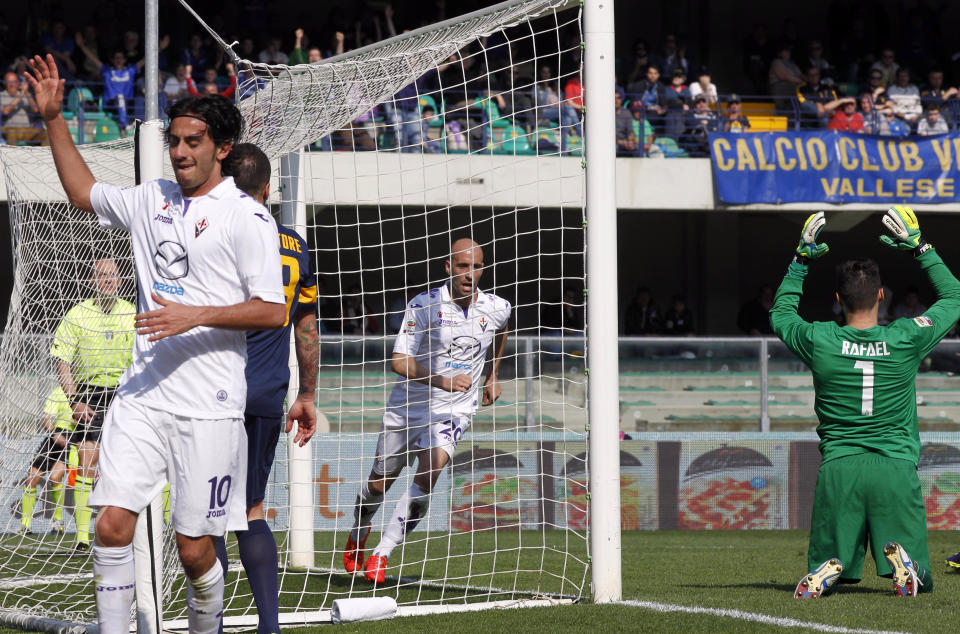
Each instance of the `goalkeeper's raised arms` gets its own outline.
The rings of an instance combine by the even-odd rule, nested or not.
[[[820,211],[812,214],[807,218],[803,226],[800,240],[797,247],[795,261],[803,264],[807,264],[809,260],[817,259],[829,251],[829,246],[825,243],[817,243],[817,240],[826,223],[824,212]]]
[[[883,226],[891,236],[881,235],[880,239],[886,246],[902,250],[912,250],[916,255],[920,255],[928,250],[932,246],[923,240],[915,212],[909,206],[892,206],[882,218]]]

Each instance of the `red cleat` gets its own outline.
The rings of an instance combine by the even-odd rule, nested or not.
[[[385,583],[385,573],[387,566],[387,558],[376,555],[372,555],[367,560],[365,566],[365,576],[366,580],[374,583],[381,584]]]
[[[352,573],[361,572],[364,558],[364,546],[370,532],[370,527],[368,524],[366,535],[361,539],[359,543],[353,541],[352,536],[352,531],[348,535],[348,540],[344,550],[344,554],[343,559],[345,568],[348,573]]]

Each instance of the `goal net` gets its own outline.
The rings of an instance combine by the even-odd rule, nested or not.
[[[275,168],[270,209],[305,238],[318,284],[321,357],[316,395],[321,427],[304,454],[281,438],[263,506],[280,551],[281,624],[326,621],[335,599],[390,595],[404,614],[489,604],[578,600],[588,589],[588,519],[584,234],[580,9],[564,0],[510,1],[317,63],[274,67],[240,59],[237,101],[246,122],[245,139],[265,150]],[[14,237],[15,284],[0,359],[0,619],[37,628],[60,622],[89,623],[96,620],[90,554],[76,551],[75,462],[68,457],[60,496],[48,470],[39,480],[29,533],[22,532],[25,484],[44,438],[44,408],[59,379],[51,348],[56,330],[72,307],[97,295],[90,267],[107,256],[118,264],[121,296],[136,304],[128,236],[99,228],[94,218],[71,207],[65,199],[47,148],[1,148]],[[499,371],[502,397],[491,406],[480,406],[433,490],[428,513],[390,557],[386,583],[376,586],[343,570],[343,553],[358,491],[372,466],[386,403],[397,378],[388,364],[407,303],[417,294],[446,283],[445,265],[453,239],[469,236],[483,247],[485,265],[479,289],[507,299],[512,307],[509,338]],[[98,180],[129,186],[135,184],[133,140],[82,147],[81,151]],[[168,526],[163,537],[162,596],[164,628],[186,628],[185,585]],[[250,627],[257,623],[256,608],[231,534],[224,617],[226,626]],[[417,465],[410,460],[373,519],[367,555],[377,543]],[[52,533],[58,506],[65,531]]]

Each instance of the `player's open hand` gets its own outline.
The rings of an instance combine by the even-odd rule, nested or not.
[[[297,421],[297,433],[294,439],[294,443],[301,447],[305,445],[314,435],[316,428],[316,411],[312,394],[302,394],[294,401],[289,410],[286,423],[285,432],[289,434],[292,430],[294,421]]]
[[[482,400],[482,406],[488,406],[493,405],[494,402],[500,398],[502,391],[498,381],[496,377],[491,376],[486,382],[484,386]]]
[[[161,308],[135,315],[135,325],[138,335],[150,335],[148,341],[153,342],[171,336],[183,333],[199,325],[198,316],[199,307],[189,306],[166,299],[152,292],[152,298]]]
[[[56,64],[52,55],[48,54],[45,60],[36,54],[29,62],[30,67],[32,72],[25,75],[34,92],[39,112],[45,121],[50,121],[61,115],[65,80],[60,78]]]
[[[806,260],[813,260],[818,258],[825,254],[829,251],[829,246],[825,243],[818,243],[819,236],[826,224],[823,211],[812,213],[805,221],[796,251],[797,257]]]
[[[453,377],[450,382],[450,392],[465,392],[471,389],[472,385],[472,377],[466,374],[460,374]]]

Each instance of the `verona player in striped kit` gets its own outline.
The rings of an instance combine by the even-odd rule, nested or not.
[[[263,501],[283,421],[283,407],[289,384],[290,330],[294,331],[294,345],[299,371],[298,396],[289,406],[285,432],[290,433],[294,420],[298,427],[294,442],[303,447],[315,432],[316,414],[314,399],[319,360],[319,335],[317,327],[317,287],[307,242],[296,231],[277,223],[288,319],[280,329],[247,332],[247,363],[246,367],[247,399],[243,418],[248,439],[247,453],[246,501],[248,530],[235,532],[240,556],[257,609],[259,634],[279,633],[279,589],[277,544],[264,516]],[[252,143],[236,144],[223,163],[223,174],[232,176],[237,187],[265,206],[269,196],[271,171],[268,157]],[[217,539],[217,554],[226,575],[227,555],[224,538]]]
[[[445,265],[449,283],[417,295],[407,306],[404,323],[395,341],[391,369],[400,376],[391,392],[384,416],[373,469],[358,493],[354,514],[355,521],[344,550],[344,562],[347,572],[364,572],[366,580],[384,584],[388,557],[427,513],[431,492],[441,472],[452,457],[460,438],[469,428],[478,404],[477,390],[482,386],[482,405],[492,405],[501,395],[497,374],[506,342],[511,308],[509,301],[478,289],[484,266],[483,248],[467,237],[451,244],[451,254]],[[417,457],[417,471],[412,484],[397,503],[377,548],[363,564],[364,546],[371,528],[371,520],[411,454]]]
[[[799,599],[820,597],[835,589],[835,582],[858,583],[868,545],[872,551],[879,576],[892,577],[895,595],[912,597],[932,590],[925,509],[917,469],[920,451],[915,385],[919,364],[960,318],[960,283],[922,236],[916,216],[909,207],[895,206],[888,210],[882,220],[888,234],[880,238],[887,245],[912,254],[938,294],[938,300],[920,317],[898,319],[886,326],[878,326],[878,307],[884,296],[878,266],[871,260],[850,260],[838,266],[836,296],[847,318],[845,327],[832,322],[807,322],[796,313],[809,263],[829,250],[816,240],[825,223],[823,211],[808,217],[795,256],[777,293],[770,314],[772,329],[812,371],[822,460],[817,479],[811,524],[807,574],[798,584],[794,594]]]

